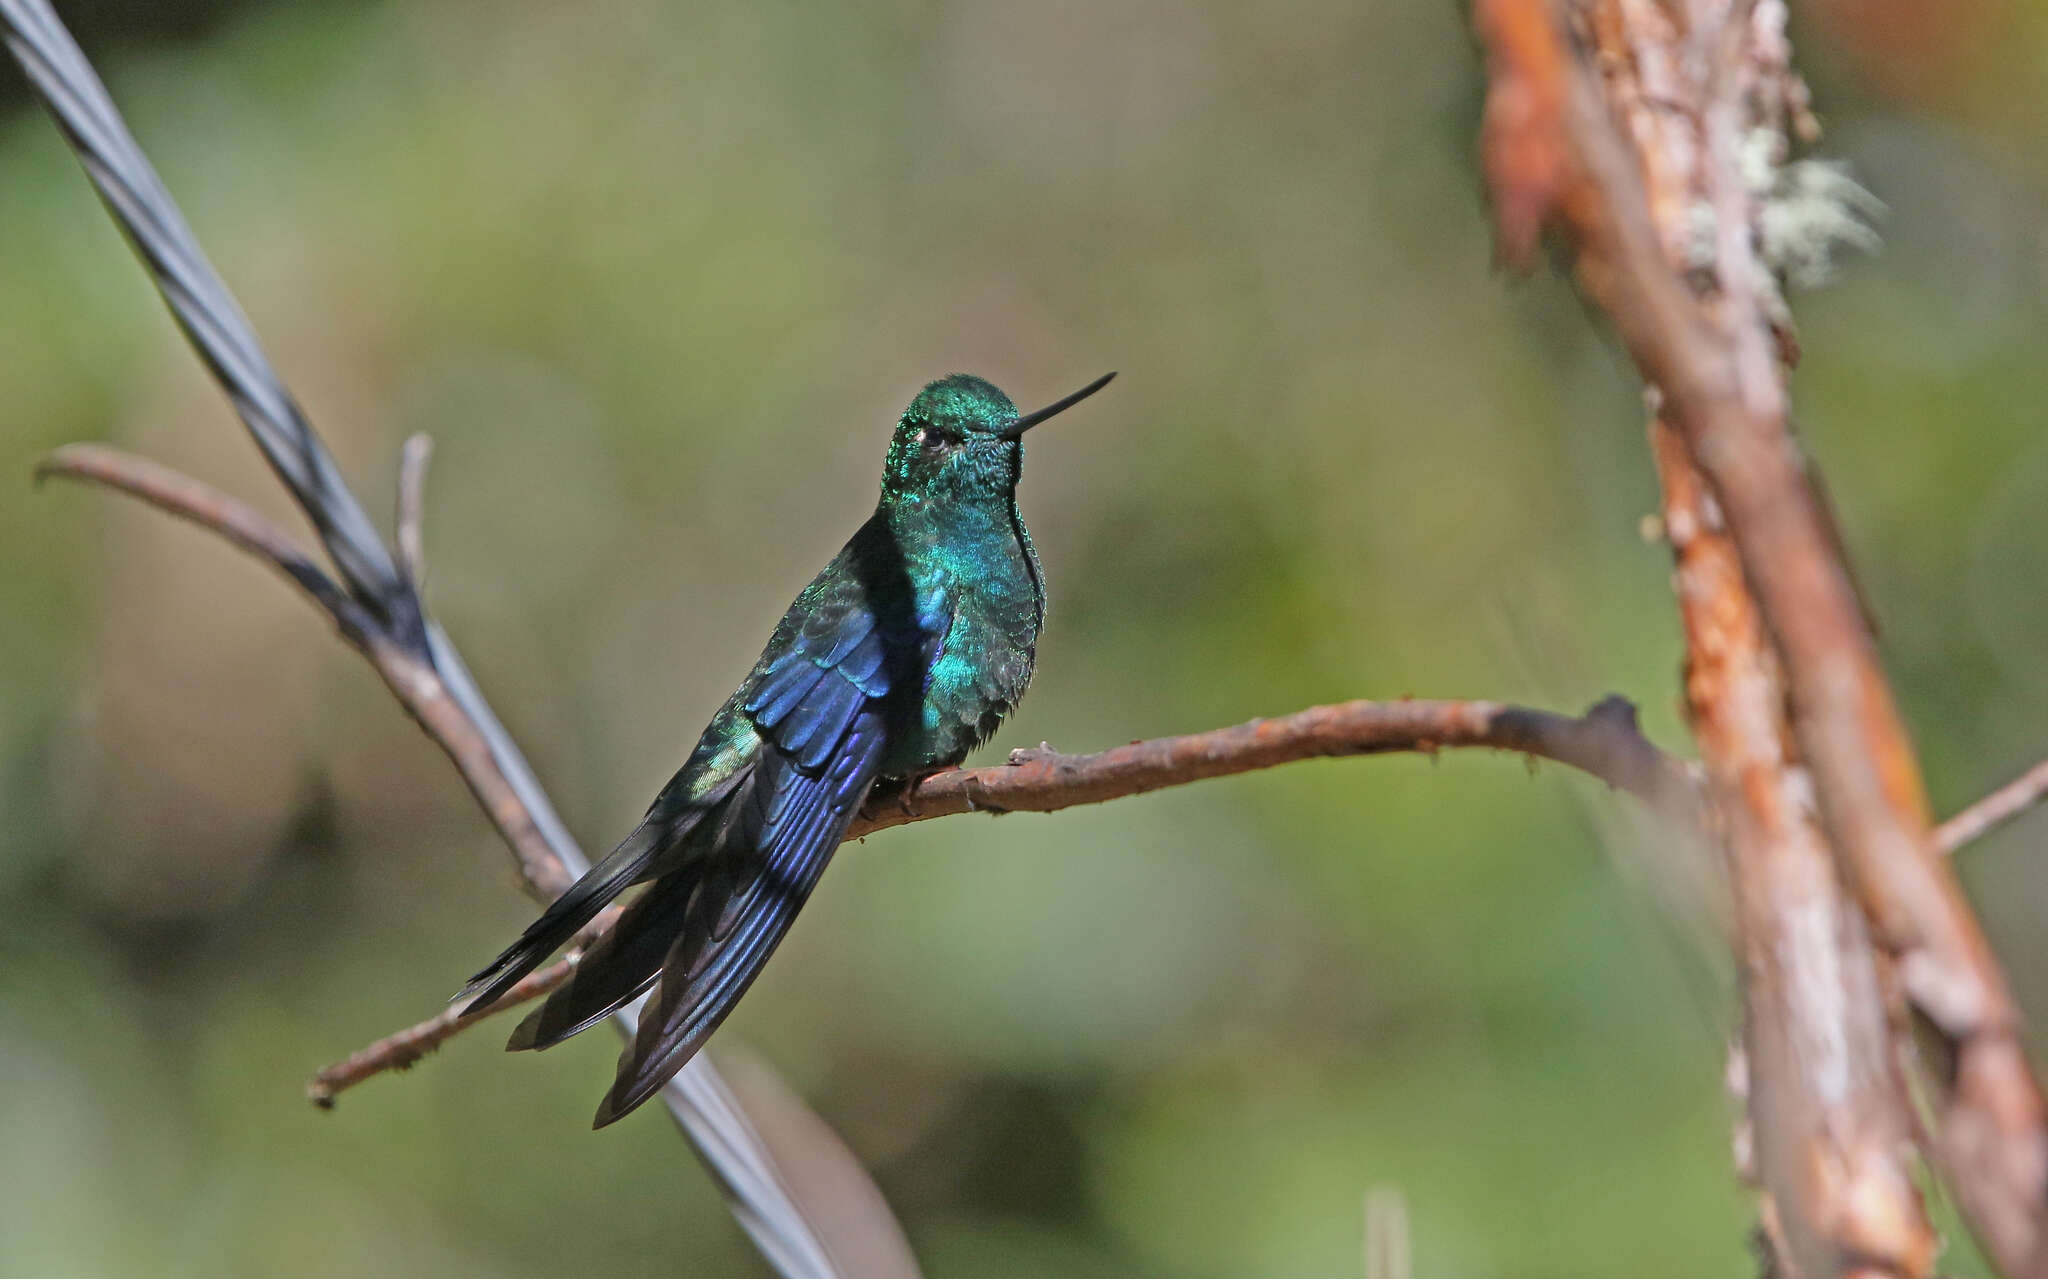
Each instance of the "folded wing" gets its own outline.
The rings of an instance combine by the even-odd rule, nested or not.
[[[745,757],[710,804],[697,806],[678,837],[611,858],[564,899],[559,921],[522,945],[532,948],[571,932],[627,884],[651,878],[647,889],[580,961],[575,975],[514,1031],[510,1048],[545,1048],[576,1033],[656,986],[635,1040],[621,1057],[618,1077],[597,1116],[598,1127],[610,1123],[651,1097],[696,1051],[734,1006],[790,927],[871,786],[886,752],[892,671],[891,642],[855,582],[841,576],[836,590],[811,589],[800,598],[745,685],[705,735],[725,744],[709,757],[730,759],[741,740]],[[517,980],[526,951],[487,970],[495,989]],[[920,636],[908,634],[909,654],[919,651]]]

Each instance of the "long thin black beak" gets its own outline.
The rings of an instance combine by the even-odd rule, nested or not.
[[[1016,440],[1027,430],[1055,416],[1098,392],[1116,376],[1115,371],[1102,376],[1085,387],[1044,408],[1022,417],[1008,429],[1000,433],[1000,438],[1007,440]]]

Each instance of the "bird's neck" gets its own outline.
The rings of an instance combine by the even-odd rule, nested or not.
[[[972,502],[940,501],[884,503],[877,517],[885,526],[920,599],[926,591],[951,583],[977,583],[978,589],[1017,602],[1016,623],[1021,632],[1034,632],[1043,610],[1043,595],[1035,553],[1012,494]]]
[[[1013,493],[974,498],[970,500],[896,495],[884,499],[879,512],[899,542],[907,546],[922,544],[969,544],[990,540],[1014,540],[1020,535],[1015,531],[1022,526]]]

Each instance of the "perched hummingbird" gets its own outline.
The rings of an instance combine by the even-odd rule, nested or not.
[[[955,765],[993,733],[1029,685],[1045,603],[1039,562],[1016,504],[1024,432],[1102,389],[1111,373],[1044,409],[1020,417],[1009,397],[981,378],[955,374],[924,387],[901,416],[888,451],[877,510],[792,603],[745,681],[712,719],[687,761],[657,796],[640,825],[468,984],[472,1010],[504,994],[632,885],[649,885],[581,959],[572,977],[518,1026],[507,1048],[538,1049],[557,1044],[655,987],[593,1126],[609,1125],[657,1093],[722,1022],[780,942],[875,782],[912,778]]]

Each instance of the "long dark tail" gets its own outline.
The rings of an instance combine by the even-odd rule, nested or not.
[[[763,968],[770,954],[789,930],[812,885],[763,885],[715,912],[739,922],[717,942],[686,925],[663,964],[655,995],[643,1010],[639,1034],[621,1053],[616,1081],[599,1107],[593,1127],[606,1127],[654,1096],[708,1039]],[[545,1007],[529,1021],[545,1016]]]
[[[568,982],[521,1021],[506,1045],[512,1051],[546,1049],[574,1035],[627,1004],[655,984],[663,959],[684,927],[691,892],[677,890],[676,876],[664,877],[623,912],[617,923],[586,951]]]
[[[607,856],[560,896],[510,946],[470,980],[456,1000],[469,1000],[464,1013],[472,1012],[496,1000],[582,930],[607,905],[641,878],[658,856],[679,834],[652,813]]]

